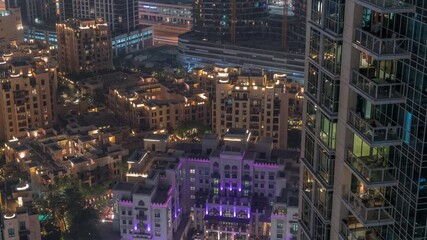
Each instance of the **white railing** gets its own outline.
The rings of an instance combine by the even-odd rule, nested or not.
[[[350,149],[347,149],[347,154],[346,161],[348,165],[352,167],[352,169],[360,174],[364,178],[366,182],[371,183],[382,183],[384,184],[397,181],[394,175],[397,169],[394,167],[383,167],[383,160],[378,158],[370,157],[359,157],[354,154]]]
[[[392,214],[394,207],[388,205],[386,200],[382,197],[381,199],[377,199],[373,196],[369,196],[364,199],[356,193],[351,192],[347,186],[343,186],[342,198],[345,203],[350,207],[351,212],[361,220],[365,225],[378,226],[386,224],[392,224],[394,221]]]
[[[390,37],[392,38],[381,38],[369,32],[365,31],[360,28],[355,28],[355,43],[378,55],[408,54],[408,52],[404,50],[407,48],[408,43],[408,39],[406,38]]]
[[[350,109],[349,114],[349,124],[359,131],[370,143],[391,141],[396,142],[400,140],[401,133],[402,129],[400,126],[383,126],[378,123],[374,120],[370,120],[373,122],[369,122],[361,117],[361,115]]]
[[[374,78],[372,80],[361,73],[355,68],[353,71],[353,76],[351,80],[351,84],[359,89],[370,97],[377,100],[401,99],[403,99],[403,95],[401,93],[403,90],[403,84],[399,82],[388,81]]]
[[[397,9],[401,9],[403,10],[407,9],[409,11],[414,9],[414,6],[412,2],[408,3],[408,0],[404,1],[406,0],[357,0],[380,8],[389,8],[389,10]]]

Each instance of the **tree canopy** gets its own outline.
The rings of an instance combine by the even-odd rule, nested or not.
[[[189,140],[193,142],[198,142],[204,134],[210,130],[207,126],[200,122],[190,121],[186,122],[179,122],[173,132],[178,138],[185,140]]]
[[[103,187],[99,190],[91,191],[82,187],[78,180],[73,179],[67,175],[60,177],[56,177],[53,184],[46,187],[45,191],[35,198],[35,204],[41,214],[46,216],[46,220],[41,222],[43,240],[44,239],[48,240],[53,239],[71,239],[75,240],[94,239],[100,239],[96,226],[99,221],[99,211],[96,207],[104,208],[105,205],[96,206],[95,204],[88,204],[87,197],[92,197],[103,191]]]

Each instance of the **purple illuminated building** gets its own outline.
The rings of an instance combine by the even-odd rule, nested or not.
[[[287,156],[286,151],[273,151],[273,143],[271,138],[254,138],[249,131],[232,128],[219,140],[215,135],[204,135],[201,144],[188,144],[184,147],[170,147],[164,152],[152,152],[138,149],[130,158],[127,182],[119,183],[112,189],[116,203],[114,225],[121,233],[123,239],[181,239],[187,236],[188,229],[192,228],[203,235],[204,239],[228,239],[232,240],[243,239],[271,239],[278,240],[297,239],[298,201],[298,166],[294,166],[295,160],[286,160]]]
[[[256,236],[271,239],[288,239],[291,235],[292,224],[296,225],[297,210],[294,206],[289,208],[286,194],[287,180],[284,169],[284,164],[276,157],[272,157],[273,142],[271,138],[253,139],[249,131],[241,129],[229,129],[222,139],[218,141],[215,136],[206,136],[202,141],[202,154],[195,156],[188,155],[181,158],[187,174],[184,190],[191,200],[188,204],[191,206],[195,229],[202,232],[207,239],[251,239]]]

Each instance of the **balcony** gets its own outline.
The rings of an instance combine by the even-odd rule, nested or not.
[[[381,194],[372,192],[367,192],[358,194],[351,192],[349,188],[343,185],[342,200],[343,204],[344,204],[364,227],[381,226],[383,225],[394,224],[394,219],[392,215],[393,206],[389,206],[388,202],[384,198]]]
[[[396,173],[396,167],[388,167],[384,166],[384,160],[374,156],[359,157],[354,154],[350,149],[347,149],[347,155],[345,161],[346,166],[361,180],[370,187],[391,186],[397,185],[397,179],[394,177]]]
[[[361,115],[350,109],[349,114],[348,124],[353,132],[359,136],[372,147],[379,146],[388,146],[397,145],[401,144],[401,136],[402,128],[399,126],[392,126],[390,125],[384,126],[378,121],[374,119],[365,119],[361,117]]]
[[[353,217],[349,217],[349,219],[343,219],[340,224],[341,224],[340,229],[340,235],[344,238],[342,239],[351,240],[381,240],[384,238],[381,238],[379,232],[378,232],[373,228],[368,228],[361,226],[361,224]]]
[[[360,5],[376,11],[376,12],[383,13],[404,13],[415,12],[415,8],[414,5],[412,5],[401,0],[356,0],[356,3]]]
[[[403,84],[395,81],[386,80],[375,78],[370,78],[363,74],[361,69],[359,70],[353,70],[353,74],[350,85],[353,90],[360,95],[374,104],[387,104],[404,103],[405,99],[402,94],[403,88]]]
[[[411,55],[410,52],[406,51],[408,44],[408,38],[396,37],[394,33],[388,38],[382,38],[374,34],[364,30],[360,28],[356,28],[355,33],[355,39],[353,45],[356,49],[367,53],[373,57],[378,60],[392,60],[409,59]]]

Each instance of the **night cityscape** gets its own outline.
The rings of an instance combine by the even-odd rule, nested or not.
[[[0,236],[2,240],[407,240],[427,240],[427,80],[427,0],[42,0],[0,0]]]

